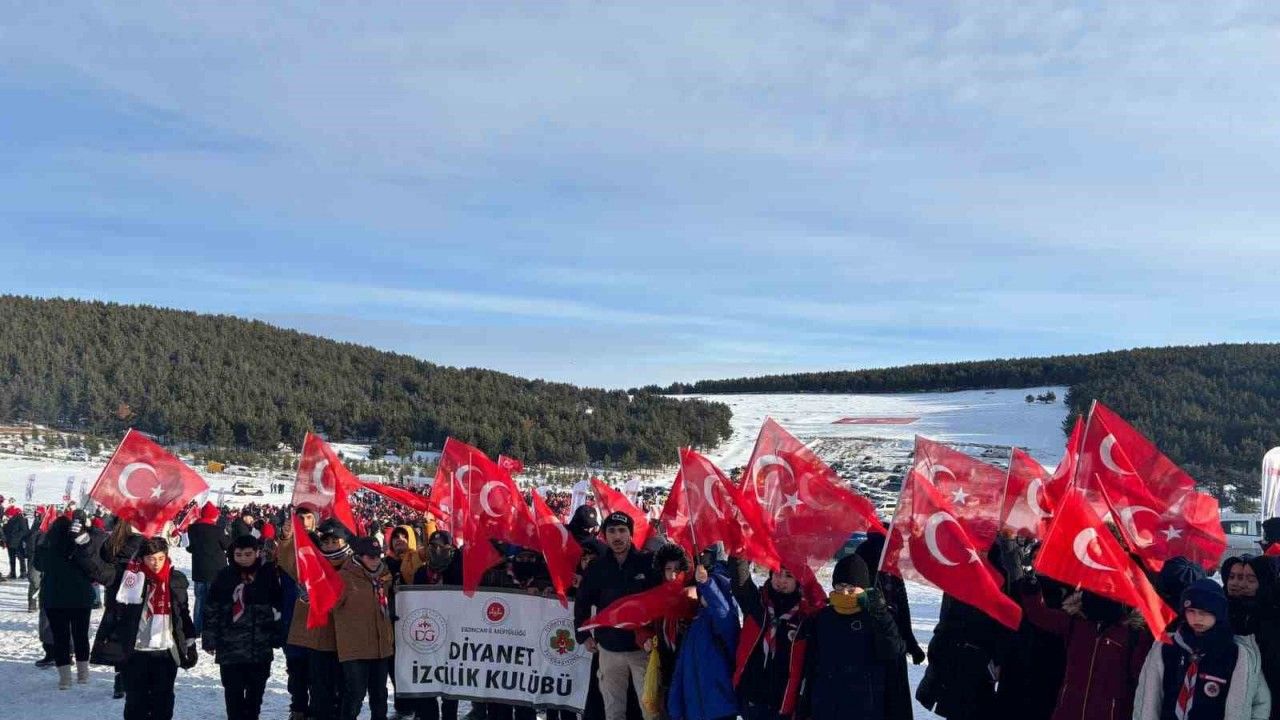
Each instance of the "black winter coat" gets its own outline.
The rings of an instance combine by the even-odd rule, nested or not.
[[[3,534],[5,542],[11,552],[17,557],[27,557],[30,549],[27,545],[27,538],[29,530],[29,525],[26,517],[21,514],[16,514],[5,522],[3,528]]]
[[[91,663],[104,665],[121,665],[134,653],[146,597],[152,585],[149,578],[143,585],[143,602],[138,604],[115,603],[104,612],[91,652]],[[188,645],[188,638],[194,638],[194,628],[189,609],[188,592],[190,585],[188,578],[180,571],[172,569],[169,582],[171,605],[172,633],[179,666],[185,669],[193,668],[197,661],[197,653],[193,644]]]
[[[815,720],[884,720],[886,716],[887,677],[897,660],[904,656],[906,648],[882,595],[877,590],[867,590],[862,611],[848,615],[839,614],[829,605],[805,623],[806,648],[804,685],[798,716]]]
[[[188,527],[188,545],[187,550],[192,556],[192,578],[194,582],[211,583],[223,568],[228,566],[227,550],[231,547],[232,539],[227,531],[212,524],[197,522]]]
[[[283,638],[278,618],[283,611],[282,588],[277,567],[259,563],[254,573],[253,580],[245,586],[242,596],[244,611],[239,620],[233,621],[234,591],[241,582],[241,569],[234,564],[222,569],[213,581],[205,601],[202,641],[204,651],[215,653],[216,664],[264,663],[272,661],[274,648],[279,647]]]
[[[91,609],[96,599],[96,594],[92,586],[94,582],[104,583],[110,581],[112,571],[98,556],[95,541],[100,545],[105,536],[100,533],[97,539],[90,533],[90,543],[83,545],[76,544],[70,532],[71,521],[63,516],[54,522],[36,554],[36,569],[42,573],[40,597],[42,607],[46,609]]]
[[[928,648],[929,663],[924,677],[916,690],[916,698],[924,707],[949,720],[975,720],[993,717],[995,682],[989,667],[1003,656],[1010,631],[981,611],[945,594],[940,611],[940,619]]]
[[[601,611],[620,598],[647,590],[657,585],[659,580],[654,569],[652,554],[630,548],[624,562],[619,564],[611,552],[593,562],[586,570],[576,596],[574,606],[575,627],[580,627],[596,612]],[[611,628],[598,628],[593,633],[600,647],[613,652],[622,652],[639,650],[634,631]],[[584,642],[592,633],[579,631],[577,635],[578,642]]]

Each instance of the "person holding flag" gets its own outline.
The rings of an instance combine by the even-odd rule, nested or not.
[[[332,518],[318,525],[314,538],[310,536],[300,538],[297,533],[282,543],[279,552],[280,569],[297,582],[299,595],[295,605],[287,640],[289,644],[306,649],[308,706],[311,720],[336,720],[341,702],[342,678],[333,619],[329,612],[332,606],[324,607],[318,604],[321,600],[307,591],[307,583],[317,583],[313,588],[328,589],[329,580],[352,554],[349,545],[350,532],[343,524]],[[308,551],[305,560],[315,559],[330,566],[325,579],[315,578],[304,572],[302,548],[305,544]],[[313,603],[319,617],[312,618]],[[295,526],[302,521],[295,516]],[[315,619],[320,621],[318,626],[313,627]],[[318,550],[318,559],[311,554]]]
[[[665,711],[669,720],[718,720],[737,717],[739,707],[733,684],[734,659],[740,631],[738,606],[734,599],[727,564],[715,551],[707,551],[700,556],[692,575],[698,603],[697,613],[679,642],[667,695]],[[669,625],[672,621],[664,620],[663,625]]]
[[[1168,643],[1154,642],[1141,669],[1132,715],[1134,720],[1268,720],[1271,710],[1271,694],[1262,674],[1260,654],[1252,636],[1233,636],[1226,599],[1221,586],[1211,579],[1200,579],[1182,592],[1180,607],[1184,622]]]
[[[742,558],[730,555],[729,568],[733,594],[742,611],[743,623],[735,659],[734,681],[741,714],[746,720],[773,720],[791,716],[795,711],[802,675],[805,640],[799,635],[807,608],[797,577],[785,568],[771,571],[764,586],[757,589],[751,574],[751,564]]]
[[[624,597],[641,592],[657,585],[652,554],[635,549],[632,538],[634,520],[627,513],[619,511],[610,514],[602,524],[609,553],[588,566],[577,592],[574,604],[574,615],[577,639],[588,651],[599,655],[599,682],[606,720],[627,720],[627,690],[633,685],[637,693],[643,690],[647,668],[647,657],[637,643],[635,631],[606,627],[584,632],[581,628],[592,615]],[[655,720],[659,714],[643,709],[645,720]]]

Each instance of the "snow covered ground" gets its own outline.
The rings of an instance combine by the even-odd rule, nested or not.
[[[909,457],[911,439],[916,433],[959,445],[975,454],[990,452],[989,459],[998,460],[1000,452],[987,446],[1021,446],[1050,468],[1058,461],[1064,440],[1061,424],[1065,411],[1063,404],[1026,404],[1023,396],[1052,390],[1062,399],[1066,388],[891,395],[746,395],[708,396],[733,408],[732,437],[709,455],[726,469],[746,463],[762,420],[769,415],[812,447],[843,474],[865,490],[878,490],[878,483],[894,478],[894,469]],[[0,582],[0,668],[9,697],[21,699],[23,714],[49,717],[110,716],[122,712],[122,701],[111,701],[111,672],[106,668],[94,668],[91,685],[58,692],[54,669],[37,670],[32,663],[42,654],[36,633],[36,616],[26,612],[26,581]],[[30,459],[0,454],[0,495],[22,501],[28,477],[35,476],[33,503],[61,503],[67,480],[72,477],[72,496],[78,499],[82,488],[91,487],[103,463]],[[225,716],[217,669],[211,658],[202,656],[196,668],[179,676],[175,717],[179,720],[202,720]],[[927,646],[938,614],[942,594],[937,589],[908,583],[914,631],[922,646]],[[223,490],[223,501],[234,506],[252,500],[276,504],[289,502],[289,493],[239,497],[229,493],[238,476],[203,472],[213,499]],[[288,706],[283,657],[277,658],[264,702],[263,718],[285,718]],[[838,419],[856,416],[919,417],[908,425],[866,425],[832,424]],[[173,555],[178,568],[189,569],[190,554],[178,549]],[[253,480],[262,490],[268,490],[273,474],[261,472]],[[913,688],[923,676],[923,666],[908,666]],[[348,454],[357,455],[363,446],[343,446]],[[915,718],[935,718],[917,706]],[[291,477],[285,472],[279,476],[291,488]],[[94,629],[101,612],[94,612]]]

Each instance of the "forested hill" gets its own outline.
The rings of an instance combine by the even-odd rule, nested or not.
[[[280,329],[261,322],[153,308],[91,302],[0,296],[0,421],[27,421],[112,435],[130,426],[161,436],[168,442],[194,441],[215,445],[271,449],[282,441],[297,447],[308,428],[339,438],[368,438],[394,447],[409,442],[441,444],[450,434],[492,453],[504,452],[524,460],[572,464],[605,459],[631,464],[669,463],[682,445],[713,445],[729,434],[730,411],[724,404],[683,401],[524,379],[488,370],[447,368],[406,356]]]
[[[924,392],[1065,385],[1070,388],[1067,400],[1072,416],[1086,412],[1092,399],[1101,400],[1125,417],[1205,485],[1233,484],[1257,488],[1260,459],[1266,450],[1280,444],[1280,344],[1226,344],[1218,345],[1127,350],[1095,354],[909,366],[893,368],[780,375],[678,384],[667,389],[672,393],[814,392],[840,393]]]

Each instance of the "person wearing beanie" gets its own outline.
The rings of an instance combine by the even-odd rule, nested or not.
[[[691,574],[699,606],[696,615],[683,634],[677,648],[673,671],[666,698],[666,716],[671,720],[717,720],[736,717],[739,713],[738,701],[733,684],[733,658],[736,653],[740,633],[738,605],[734,600],[728,566],[715,551],[707,550],[701,555]],[[682,550],[678,556],[671,550],[666,550],[664,567],[670,571],[672,565],[689,567]]]
[[[221,514],[218,508],[211,502],[206,502],[202,507],[197,520],[190,525],[187,532],[188,541],[186,548],[193,558],[191,566],[194,597],[194,611],[193,618],[196,636],[200,636],[203,630],[204,604],[211,584],[223,568],[227,567],[227,556],[231,545],[232,537],[218,522]]]
[[[614,512],[602,522],[608,553],[590,565],[585,572],[574,602],[575,628],[580,628],[590,617],[621,598],[641,592],[657,585],[660,581],[654,569],[652,554],[636,550],[632,543],[633,521],[626,513]],[[592,631],[577,631],[577,639],[588,651],[599,655],[599,683],[606,720],[626,720],[628,689],[633,686],[638,695],[642,692],[647,671],[647,656],[638,644],[634,630],[611,628],[599,628]],[[661,714],[642,707],[645,720],[655,720]]]
[[[814,720],[844,720],[848,718],[883,720],[886,716],[886,676],[895,661],[907,652],[882,594],[872,586],[870,572],[863,558],[854,552],[840,559],[833,570],[831,591],[827,605],[807,622],[803,631],[806,639],[803,686],[796,715]]]
[[[1206,577],[1206,573],[1198,564],[1183,556],[1176,556],[1166,561],[1154,580],[1153,585],[1164,602],[1171,608],[1176,608],[1180,603],[1182,592],[1193,583]],[[1171,633],[1175,631],[1184,620],[1180,613],[1164,631]]]
[[[735,661],[734,684],[742,717],[748,720],[774,720],[792,715],[795,711],[801,683],[806,641],[800,632],[803,621],[812,610],[804,599],[797,577],[784,567],[770,573],[763,587],[757,587],[752,577],[751,564],[743,558],[729,555],[729,570],[734,598],[741,608],[743,620]]]
[[[261,552],[261,540],[252,536],[241,536],[234,540],[230,551],[232,562],[218,573],[209,589],[202,645],[204,650],[214,654],[223,687],[228,720],[257,720],[279,635],[278,622],[283,600],[280,580],[275,566],[264,564]]]
[[[367,696],[371,720],[387,720],[387,680],[394,651],[392,613],[389,596],[393,576],[383,561],[381,548],[373,537],[358,537],[350,541],[351,557],[344,563],[339,574],[345,587],[332,612],[342,684],[341,720],[356,720]]]
[[[1251,635],[1233,635],[1227,599],[1221,586],[1211,579],[1201,578],[1184,589],[1177,608],[1184,621],[1173,634],[1170,643],[1154,642],[1142,668],[1132,716],[1135,720],[1268,720],[1271,709],[1270,691],[1263,677],[1259,650]]]
[[[10,570],[9,579],[27,578],[28,569],[29,549],[27,545],[27,538],[30,527],[27,519],[17,505],[6,508],[2,532],[2,538],[7,549]]]
[[[305,650],[305,671],[290,672],[290,684],[295,685],[305,676],[307,708],[304,712],[294,706],[298,694],[291,690],[291,720],[306,718],[313,720],[336,720],[339,714],[342,677],[332,613],[321,628],[307,628],[309,605],[297,576],[296,538],[290,537],[280,544],[278,551],[278,561],[281,570],[293,580],[298,592],[293,611],[287,638],[288,644]],[[342,568],[353,553],[349,545],[350,531],[338,521],[331,518],[317,525],[311,536],[321,555],[336,569]],[[304,515],[301,507],[298,514],[305,526],[311,513]]]

